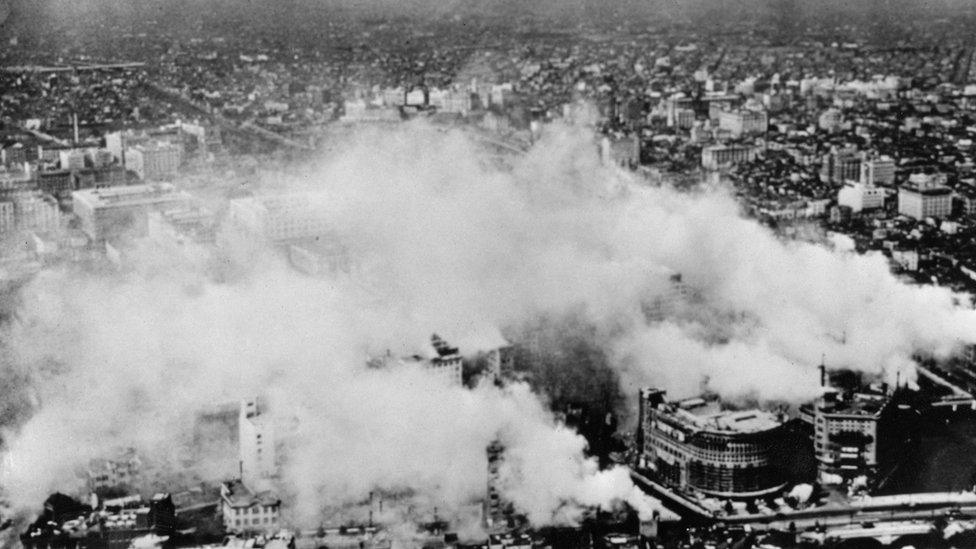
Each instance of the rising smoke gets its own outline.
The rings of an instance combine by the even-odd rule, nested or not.
[[[599,164],[592,136],[577,128],[554,126],[509,170],[491,167],[481,146],[462,133],[412,123],[395,130],[365,130],[284,187],[314,191],[350,261],[350,272],[317,279],[294,273],[268,249],[240,249],[221,257],[237,264],[235,277],[215,279],[213,261],[189,244],[177,251],[143,244],[130,250],[131,269],[107,274],[57,270],[45,271],[24,290],[22,310],[5,335],[9,354],[3,378],[13,385],[5,398],[7,463],[0,482],[15,507],[34,508],[52,491],[77,489],[79,469],[119,447],[135,447],[166,475],[219,480],[203,465],[222,458],[195,453],[190,432],[194,416],[214,403],[265,394],[275,415],[293,419],[281,480],[294,499],[293,520],[302,525],[316,525],[323,509],[362,502],[374,489],[405,494],[418,504],[450,509],[479,501],[485,490],[486,446],[497,437],[507,446],[503,491],[536,525],[573,523],[585,506],[611,507],[625,500],[647,513],[651,503],[639,496],[623,469],[602,470],[584,456],[585,440],[555,422],[542,395],[519,382],[503,390],[486,386],[471,390],[438,385],[413,369],[374,370],[364,365],[370,355],[415,353],[435,331],[450,341],[473,342],[462,352],[475,353],[479,342],[494,342],[500,330],[517,344],[566,343],[566,338],[532,335],[539,319],[572,319],[567,329],[601,350],[596,360],[580,365],[569,354],[538,372],[539,385],[586,395],[595,378],[579,368],[605,367],[628,405],[640,386],[658,384],[677,396],[694,395],[703,385],[728,397],[801,400],[816,394],[815,367],[824,352],[832,363],[879,375],[910,377],[912,355],[917,349],[944,356],[976,338],[976,315],[946,289],[909,287],[893,278],[883,256],[859,256],[801,243],[785,243],[741,215],[732,197],[718,189],[683,194],[668,187],[653,187]],[[645,305],[670,291],[667,272],[679,272],[700,297],[702,313],[650,320]]]

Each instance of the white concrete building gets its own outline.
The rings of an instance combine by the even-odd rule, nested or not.
[[[134,172],[144,181],[163,181],[170,180],[178,174],[182,159],[182,150],[175,145],[169,143],[151,142],[130,147],[125,150],[125,158],[126,168]]]
[[[943,219],[951,215],[952,205],[952,190],[943,186],[922,188],[911,186],[906,186],[899,189],[898,200],[898,213],[919,220],[931,217],[934,218]]]
[[[838,193],[838,204],[842,206],[847,206],[851,208],[852,212],[859,212],[863,210],[867,210],[880,208],[884,206],[885,193],[884,189],[863,183],[860,182],[856,183],[847,183]]]
[[[273,418],[262,409],[257,398],[252,398],[241,401],[238,425],[238,429],[241,476],[242,481],[249,487],[260,487],[266,485],[277,473],[277,461],[275,431]]]
[[[66,170],[82,170],[85,166],[85,151],[81,149],[67,149],[59,151],[60,168]]]
[[[463,385],[462,370],[462,358],[457,348],[449,346],[445,341],[435,334],[431,339],[431,348],[421,353],[407,356],[396,357],[390,354],[379,358],[371,359],[368,363],[374,367],[416,366],[435,379],[448,385],[459,386]]]
[[[262,236],[270,241],[275,242],[319,236],[329,232],[331,225],[329,216],[322,209],[323,194],[293,193],[287,194],[244,198],[231,200],[228,217],[230,221],[239,229],[251,234]]]
[[[891,185],[894,183],[896,166],[894,159],[888,156],[882,156],[869,159],[864,159],[861,164],[861,170],[860,181],[865,184],[873,186],[878,185]]]
[[[73,210],[79,221],[80,228],[93,240],[100,241],[126,234],[143,235],[147,233],[147,216],[149,211],[155,209],[170,209],[176,207],[183,207],[190,203],[190,196],[169,184],[157,184],[155,185],[136,185],[78,190],[72,193]]]
[[[756,147],[745,145],[710,145],[702,148],[702,166],[707,169],[712,170],[718,170],[740,162],[751,162],[757,157],[758,151]]]
[[[736,110],[723,110],[718,113],[719,129],[726,130],[730,132],[733,138],[738,138],[747,135],[760,135],[766,133],[768,126],[768,116],[765,111],[744,109],[738,109]]]

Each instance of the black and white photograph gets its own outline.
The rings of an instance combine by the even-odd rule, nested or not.
[[[0,549],[976,549],[976,0],[0,0]]]

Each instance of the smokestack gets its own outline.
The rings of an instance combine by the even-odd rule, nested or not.
[[[826,373],[825,359],[825,355],[822,355],[821,363],[818,367],[820,374],[820,387],[826,387],[827,378]]]
[[[239,460],[239,478],[242,483],[243,481],[243,460]]]
[[[73,118],[74,140],[74,144],[76,145],[80,142],[79,135],[79,129],[78,118],[77,113],[73,113]]]

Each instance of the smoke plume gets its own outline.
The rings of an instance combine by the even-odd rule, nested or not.
[[[625,500],[646,513],[652,504],[640,497],[623,468],[602,471],[584,454],[585,440],[555,422],[542,395],[525,384],[469,389],[440,385],[411,367],[376,370],[364,365],[370,356],[417,353],[435,331],[450,342],[471,342],[467,354],[504,333],[516,344],[529,346],[568,340],[532,333],[540,318],[571,320],[601,352],[585,366],[557,357],[535,379],[563,375],[577,386],[559,390],[584,395],[595,379],[585,368],[604,368],[630,406],[640,385],[660,385],[679,397],[694,394],[704,384],[724,395],[799,400],[816,393],[815,366],[824,352],[831,363],[879,375],[909,375],[914,351],[946,355],[975,338],[976,316],[946,289],[909,287],[894,279],[881,255],[858,256],[803,243],[785,243],[741,215],[733,199],[721,189],[686,193],[656,186],[599,164],[593,137],[574,127],[552,126],[526,156],[513,159],[511,169],[494,168],[486,150],[467,134],[411,123],[394,130],[355,131],[343,146],[305,171],[305,177],[275,183],[292,191],[315,191],[313,204],[331,219],[331,235],[349,257],[349,271],[318,278],[296,274],[271,250],[258,247],[224,250],[218,262],[190,244],[176,250],[145,243],[128,251],[130,268],[106,274],[65,269],[45,271],[25,288],[19,320],[5,333],[9,354],[3,377],[14,385],[5,400],[5,416],[17,419],[3,433],[8,458],[0,482],[14,506],[37,507],[49,491],[77,489],[79,469],[119,447],[134,447],[167,474],[211,480],[218,474],[200,465],[220,458],[195,453],[191,433],[195,415],[217,403],[262,394],[276,417],[289,419],[280,481],[293,498],[290,520],[303,525],[316,525],[324,509],[363,502],[374,490],[405,494],[419,505],[451,509],[478,502],[486,490],[486,446],[497,437],[506,447],[502,492],[537,525],[574,523],[588,505],[609,508]],[[650,318],[647,305],[673,292],[672,271],[697,293],[692,313]],[[213,272],[225,260],[238,267]]]

